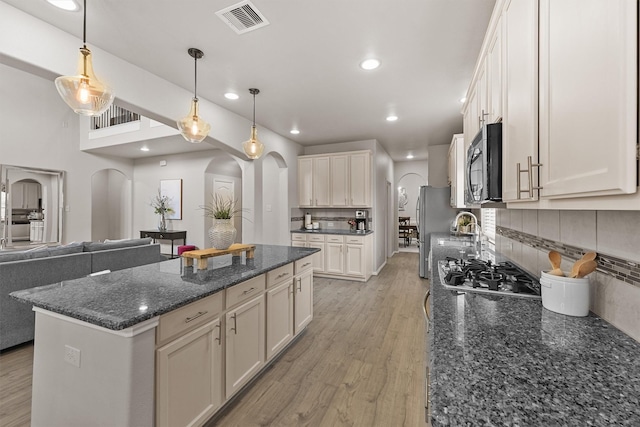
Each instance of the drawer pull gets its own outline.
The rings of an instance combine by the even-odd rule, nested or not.
[[[284,277],[288,275],[290,273],[286,272],[284,273],[283,273],[277,276],[276,279],[279,279]]]
[[[237,314],[235,312],[231,317],[233,318],[234,322],[234,327],[230,329],[234,331],[234,334],[238,335],[237,334],[237,317],[236,319]]]
[[[185,323],[188,323],[208,313],[208,311],[202,311],[197,313],[193,316],[185,318]]]
[[[301,266],[304,267],[311,265],[311,263],[309,262],[304,264]]]
[[[255,289],[256,288],[252,287],[250,289],[243,291],[243,295],[249,294],[250,293],[254,291]]]
[[[216,326],[217,329],[218,327],[218,337],[214,339],[218,341],[219,345],[221,345],[221,325],[219,322]]]

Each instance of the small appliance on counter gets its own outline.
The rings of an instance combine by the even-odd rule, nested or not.
[[[313,227],[313,225],[311,219],[311,214],[308,212],[307,212],[304,217],[304,228],[307,229],[312,229]]]
[[[361,232],[367,231],[367,212],[363,210],[356,210],[355,214],[356,230],[356,231]]]

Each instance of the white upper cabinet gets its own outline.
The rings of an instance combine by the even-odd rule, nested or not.
[[[464,208],[466,207],[464,199],[465,173],[465,155],[464,138],[462,134],[454,134],[449,151],[449,181],[451,193],[450,200],[451,206],[455,208]]]
[[[348,188],[349,178],[348,174],[349,168],[349,156],[345,155],[336,155],[331,157],[331,205],[335,207],[344,206],[349,206],[349,193]]]
[[[315,155],[307,156],[299,156],[298,161],[299,207],[371,207],[372,189],[371,178],[371,151],[355,152],[328,154],[320,156]]]
[[[496,123],[502,120],[502,76],[503,72],[502,49],[502,22],[499,18],[494,33],[491,38],[489,43],[486,62],[487,70],[487,106],[488,110],[487,123]]]
[[[313,206],[313,158],[298,158],[298,182],[299,202],[299,206],[310,207],[308,206]]]
[[[503,172],[503,196],[503,201],[536,200],[539,194],[535,189],[538,185],[536,164],[538,163],[538,0],[507,0],[505,4],[502,17],[504,28],[503,38],[504,60],[505,64],[503,79]]]
[[[350,206],[357,207],[366,207],[371,206],[371,155],[368,151],[363,153],[353,154],[349,155],[349,180],[350,202]]]
[[[330,157],[318,157],[313,159],[313,180],[314,206],[321,207],[330,206],[330,190],[331,186],[330,175]]]
[[[540,0],[540,139],[539,144],[541,164],[540,170],[541,198],[559,198],[628,193],[636,193],[636,167],[638,71],[637,60],[637,2],[625,0],[564,0],[560,1]]]
[[[640,193],[638,189],[638,2],[625,0],[498,0],[486,34],[468,94],[469,99],[463,108],[466,146],[478,130],[478,124],[474,119],[486,102],[489,123],[502,121],[503,147],[503,199],[509,208],[560,209],[640,209]],[[486,80],[486,101],[483,93]]]

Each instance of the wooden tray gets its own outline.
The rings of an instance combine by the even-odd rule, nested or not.
[[[233,244],[228,248],[223,250],[213,249],[213,248],[198,250],[184,252],[181,256],[185,258],[185,266],[192,266],[194,259],[198,260],[198,270],[206,269],[208,264],[207,258],[230,254],[234,256],[241,256],[242,252],[246,252],[246,258],[250,259],[254,258],[254,253],[255,245],[249,244]]]

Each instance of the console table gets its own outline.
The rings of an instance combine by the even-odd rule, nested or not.
[[[158,240],[171,240],[171,258],[174,258],[174,240],[182,240],[184,245],[186,242],[186,231],[170,230],[164,231],[152,230],[147,231],[140,231],[140,238],[145,238],[149,237],[153,239],[154,243]]]

